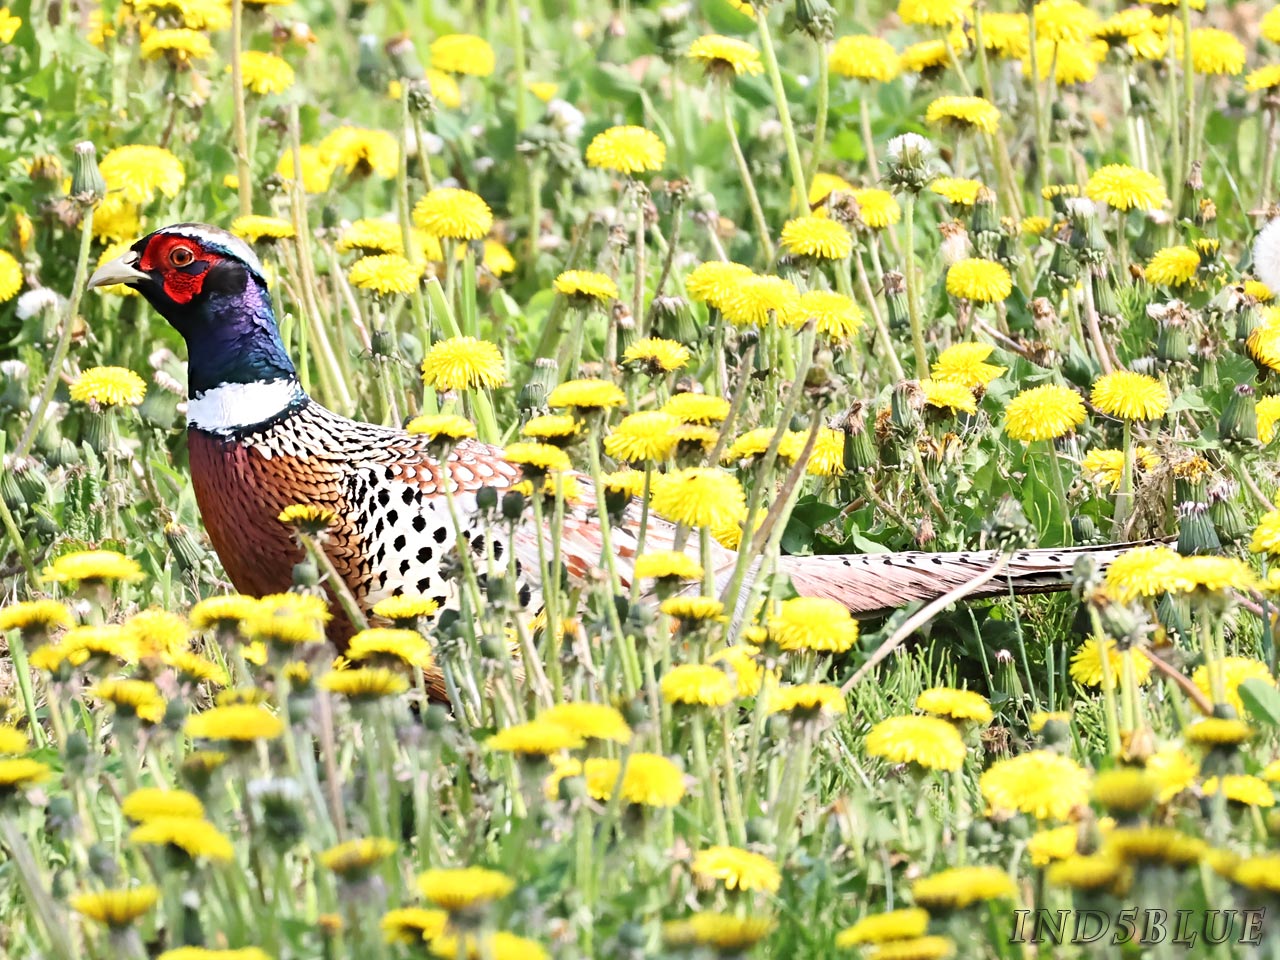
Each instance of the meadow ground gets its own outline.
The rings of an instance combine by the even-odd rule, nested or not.
[[[9,651],[0,683],[0,954],[11,957],[296,960],[307,958],[777,957],[1280,956],[1275,602],[1280,590],[1275,429],[1280,417],[1280,227],[1275,227],[1280,10],[1202,0],[1136,5],[954,0],[636,3],[163,0],[71,4],[15,0],[0,10],[0,524],[0,636]],[[527,465],[523,490],[488,507],[494,531],[538,519],[552,528],[535,570],[546,604],[527,609],[489,555],[454,565],[457,610],[413,594],[386,601],[340,659],[324,640],[325,538],[344,519],[308,502],[280,514],[303,551],[287,595],[235,596],[200,523],[183,436],[187,354],[181,338],[129,287],[85,288],[89,275],[148,231],[182,220],[224,225],[256,249],[303,386],[336,412],[421,432],[440,454],[471,433]],[[1151,538],[1103,571],[1081,563],[1067,592],[852,618],[840,605],[796,597],[776,569],[791,555],[1099,544]],[[616,551],[561,577],[564,511],[601,493],[606,530],[626,505],[676,522],[691,555],[643,549],[634,589],[620,581]],[[1094,916],[1107,930],[1094,944],[1033,945],[1035,910]],[[701,563],[719,544],[743,557],[716,576]]]

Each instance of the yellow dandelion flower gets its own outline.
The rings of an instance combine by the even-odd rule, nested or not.
[[[421,595],[400,594],[382,599],[373,606],[374,616],[385,618],[396,622],[416,620],[417,618],[431,616],[439,610],[439,604],[435,599]]]
[[[198,797],[184,790],[176,790],[144,787],[133,790],[121,801],[121,811],[124,816],[135,823],[143,823],[158,818],[178,818],[182,817],[200,819],[205,816],[205,809]]]
[[[383,667],[365,667],[353,669],[334,670],[324,676],[319,683],[323,689],[356,703],[369,702],[389,696],[395,696],[405,692],[409,685],[408,679],[399,672]]]
[[[448,924],[448,915],[447,911],[414,907],[405,907],[391,910],[384,914],[380,922],[385,940],[389,943],[397,943],[411,947],[435,941],[444,934]]]
[[[852,237],[843,225],[828,218],[808,216],[786,221],[780,237],[780,244],[783,249],[794,256],[831,260],[841,260],[849,256],[852,250]]]
[[[137,406],[142,402],[146,391],[145,381],[136,373],[126,368],[111,366],[98,366],[84,371],[71,386],[69,392],[72,400],[83,403],[91,403],[104,408],[119,406]]]
[[[626,401],[626,396],[617,385],[605,380],[587,378],[563,382],[554,388],[547,398],[547,406],[553,409],[571,408],[579,411],[602,410],[622,406]]]
[[[72,909],[88,919],[117,930],[127,927],[152,910],[159,898],[159,890],[153,885],[144,885],[138,887],[110,889],[81,893],[70,897],[68,902]]]
[[[0,724],[0,755],[12,755],[26,753],[30,748],[30,742],[26,734],[10,724]]]
[[[1280,510],[1273,510],[1264,514],[1260,519],[1252,535],[1250,548],[1252,552],[1263,553],[1273,556],[1280,555]]]
[[[701,885],[712,886],[718,881],[728,890],[776,892],[781,884],[781,874],[776,864],[766,856],[736,847],[717,845],[700,851],[694,855],[691,866],[692,873]]]
[[[321,531],[333,525],[337,520],[337,514],[333,509],[319,505],[311,504],[291,504],[283,509],[276,518],[280,523],[304,530]]]
[[[937,381],[959,384],[968,388],[984,387],[1005,372],[1007,368],[986,363],[994,348],[988,344],[973,342],[954,344],[942,352],[931,366],[932,378]]]
[[[1205,27],[1191,30],[1191,51],[1193,72],[1204,75],[1238,75],[1243,71],[1246,61],[1246,51],[1244,45],[1232,34],[1222,29]]]
[[[70,627],[74,621],[66,605],[56,600],[44,599],[40,600],[18,602],[0,608],[0,633],[13,629],[20,629],[24,631],[50,631],[58,627]]]
[[[758,51],[748,43],[734,38],[712,34],[699,37],[689,47],[687,56],[703,65],[709,74],[717,76],[738,75],[757,75],[763,72],[764,68]]]
[[[1108,590],[1119,602],[1128,602],[1139,597],[1152,597],[1176,588],[1179,582],[1178,569],[1180,558],[1176,551],[1164,546],[1144,546],[1130,549],[1119,555],[1108,567],[1105,577]]]
[[[620,798],[627,803],[643,806],[663,808],[676,806],[686,793],[684,774],[668,757],[649,753],[632,753],[627,759],[625,769],[621,768],[621,761],[609,758],[590,758],[584,764],[584,776],[588,794],[598,800],[607,801],[612,797],[621,775]]]
[[[956,942],[949,937],[941,935],[929,935],[916,938],[882,943],[866,949],[865,954],[868,960],[947,960],[956,954]]]
[[[1003,59],[1020,60],[1025,58],[1029,50],[1029,17],[1024,13],[1005,13],[986,11],[982,16],[983,41],[985,48]],[[975,28],[971,27],[966,31],[969,37],[975,44],[977,40]]]
[[[881,230],[899,222],[901,218],[901,209],[895,197],[888,191],[877,188],[858,188],[851,193],[858,205],[860,217],[865,225],[874,230]]]
[[[253,50],[245,50],[241,56],[242,81],[247,90],[259,95],[280,94],[289,89],[295,83],[295,74],[293,68],[282,58],[270,53]],[[226,70],[230,73],[230,65]]]
[[[426,871],[417,877],[417,886],[420,894],[434,905],[451,913],[470,911],[485,907],[504,898],[515,889],[515,881],[502,872],[475,866],[459,868],[437,868]]]
[[[83,581],[133,581],[142,578],[141,566],[136,561],[117,552],[108,550],[74,552],[60,556],[43,570],[44,581],[64,583]]]
[[[949,409],[953,415],[960,412],[975,414],[977,410],[977,401],[972,389],[960,383],[930,379],[920,380],[920,386],[924,394],[926,406],[942,409]]]
[[[280,218],[256,215],[238,216],[232,223],[230,228],[232,233],[252,243],[271,242],[280,239],[292,238],[296,235],[293,225],[288,221]]]
[[[792,719],[798,721],[809,721],[822,716],[830,717],[847,713],[847,705],[843,695],[838,687],[829,684],[811,683],[801,683],[784,686],[772,686],[768,689],[765,710],[767,714],[786,714]]]
[[[1246,716],[1246,710],[1238,689],[1245,681],[1256,680],[1268,686],[1276,687],[1276,682],[1267,664],[1251,658],[1235,656],[1228,656],[1214,661],[1214,670],[1220,672],[1225,689],[1227,702],[1235,709],[1237,716]],[[1192,681],[1207,697],[1213,697],[1208,666],[1203,664],[1195,669],[1191,676]]]
[[[662,932],[664,944],[672,947],[705,946],[722,955],[735,956],[741,955],[768,935],[775,927],[774,921],[768,917],[752,916],[742,917],[710,912],[699,912],[684,920],[667,922],[663,926]]]
[[[581,735],[563,725],[544,720],[536,720],[503,728],[485,740],[485,747],[492,751],[512,753],[528,758],[535,757],[545,757],[564,750],[581,748],[585,742]]]
[[[140,824],[131,831],[128,838],[131,843],[147,846],[160,846],[183,853],[192,860],[202,859],[219,862],[228,862],[233,859],[234,851],[230,840],[212,824],[204,820],[190,817],[155,817]]]
[[[1274,89],[1280,86],[1280,64],[1273,64],[1262,67],[1251,72],[1245,77],[1245,88],[1247,92],[1254,92]]]
[[[214,707],[188,717],[185,726],[186,733],[192,738],[247,743],[261,739],[275,739],[284,732],[284,721],[264,708],[253,704],[234,704]]]
[[[668,598],[661,603],[659,608],[662,613],[684,622],[695,624],[706,621],[721,620],[724,610],[724,604],[714,597],[698,596],[679,596]]]
[[[1213,717],[1205,717],[1189,725],[1184,732],[1184,738],[1188,743],[1212,748],[1236,746],[1245,742],[1253,736],[1254,729],[1242,720]]]
[[[1035,867],[1045,867],[1054,862],[1065,860],[1076,854],[1079,841],[1079,827],[1073,823],[1065,826],[1039,830],[1028,837],[1027,850]]]
[[[1145,767],[1146,772],[1155,779],[1159,790],[1157,801],[1162,804],[1167,803],[1180,793],[1193,785],[1199,774],[1199,763],[1183,750],[1175,746],[1170,746],[1158,750],[1148,758]]]
[[[917,698],[915,704],[916,708],[929,714],[951,720],[969,721],[981,724],[990,723],[994,716],[989,703],[985,697],[972,691],[941,687],[924,690]]]
[[[359,258],[348,271],[348,279],[353,286],[373,292],[381,296],[408,295],[417,287],[423,272],[421,264],[412,262],[398,254],[380,254]]]
[[[194,605],[189,612],[190,623],[196,630],[203,630],[211,627],[224,628],[233,628],[258,614],[259,610],[259,601],[255,598],[232,594],[207,598]]]
[[[978,258],[966,258],[951,265],[947,271],[946,288],[949,294],[957,298],[981,302],[994,302],[1006,300],[1012,291],[1012,279],[1007,269],[997,262]]]
[[[482,240],[492,227],[493,217],[488,205],[478,194],[459,188],[439,187],[430,191],[415,204],[412,214],[414,223],[435,237],[459,240]]]
[[[382,837],[352,839],[338,844],[319,853],[316,859],[323,867],[341,875],[346,875],[362,873],[391,856],[397,849],[395,841]]]
[[[1085,187],[1085,195],[1090,199],[1104,203],[1116,210],[1125,211],[1135,208],[1149,210],[1159,207],[1164,204],[1167,198],[1163,184],[1154,174],[1122,164],[1110,164],[1100,168],[1091,175]]]
[[[674,522],[696,527],[711,526],[728,522],[740,522],[747,516],[745,496],[738,480],[730,474],[714,468],[687,468],[654,477],[652,505],[656,513]]]
[[[640,579],[659,579],[697,581],[702,579],[704,571],[700,563],[686,553],[677,551],[649,551],[636,558],[634,565],[634,576]]]
[[[975,204],[979,190],[983,189],[983,184],[977,180],[948,177],[940,177],[929,183],[929,190],[957,206],[971,207]]]
[[[674,394],[661,408],[663,412],[673,415],[683,423],[690,424],[709,424],[722,422],[728,415],[731,405],[726,398],[690,392]]]
[[[1051,440],[1062,436],[1084,423],[1087,415],[1079,394],[1067,387],[1050,384],[1022,391],[1010,401],[1006,409],[1005,432],[1014,439],[1029,443],[1039,440]]]
[[[776,615],[769,618],[767,626],[770,638],[783,650],[794,651],[844,652],[851,648],[858,640],[858,625],[844,605],[829,599],[817,597],[797,597],[782,602]]]
[[[344,654],[348,660],[357,663],[367,660],[387,665],[401,664],[412,667],[427,668],[433,663],[429,642],[414,630],[390,628],[368,628],[358,632],[352,637]]]
[[[586,149],[585,157],[588,167],[600,168],[627,175],[659,170],[666,161],[666,146],[656,134],[640,126],[614,126],[596,135]]]
[[[399,224],[387,220],[367,219],[358,219],[345,228],[339,236],[335,249],[341,253],[356,251],[366,254],[390,253],[403,254],[404,249],[402,229]]]
[[[703,664],[683,664],[671,668],[662,678],[660,685],[662,696],[668,703],[695,706],[721,707],[731,703],[736,697],[736,685],[725,672],[714,666]]]
[[[1090,785],[1089,773],[1072,759],[1048,750],[1036,750],[1007,759],[996,761],[980,776],[979,785],[983,797],[993,810],[1025,813],[1039,820],[1051,819],[1066,820],[1075,808],[1088,804]]]
[[[349,176],[364,177],[372,173],[383,179],[394,179],[399,165],[399,148],[395,137],[386,131],[349,126],[338,127],[325,136],[318,145],[318,159],[331,170],[340,166]],[[302,157],[304,188],[309,192],[325,192],[306,187],[308,158]],[[282,175],[292,179],[292,152],[286,152],[285,157],[289,158],[287,173],[282,170]]]
[[[10,44],[22,25],[23,19],[13,14],[8,6],[0,8],[0,43]]]
[[[451,414],[426,414],[413,418],[406,426],[406,431],[412,434],[420,434],[433,441],[441,437],[451,440],[458,440],[476,437],[476,428],[470,421],[463,417]]]
[[[0,762],[0,800],[48,781],[53,777],[54,771],[45,763],[28,758],[2,758]]]
[[[623,362],[631,364],[653,376],[678,370],[686,366],[692,358],[689,349],[676,341],[652,337],[636,341],[624,351]]]
[[[345,141],[355,139],[345,135],[330,141],[325,151],[316,145],[304,144],[299,149],[299,160],[302,173],[302,188],[306,194],[321,194],[328,191],[335,167],[339,162],[345,166],[347,159],[356,159],[352,169],[361,162],[356,149],[350,149],[347,156],[341,152],[333,153],[338,147],[349,146]],[[293,150],[285,150],[280,157],[275,172],[287,183],[295,181]],[[380,165],[385,163],[383,155],[379,151],[378,161]],[[381,151],[385,146],[380,144]]]
[[[604,440],[605,452],[614,459],[632,462],[665,460],[674,450],[677,440],[674,432],[681,422],[672,415],[658,411],[646,411],[625,416]]]
[[[436,342],[428,351],[422,362],[423,382],[439,391],[449,391],[497,387],[506,383],[506,363],[498,347],[493,343],[466,336],[459,336]]]
[[[1178,580],[1174,590],[1187,593],[1217,593],[1229,590],[1245,591],[1253,589],[1258,585],[1257,577],[1252,569],[1242,561],[1233,557],[1217,556],[1187,556],[1179,559],[1176,569]]]
[[[1202,785],[1202,792],[1207,796],[1215,795],[1220,791],[1230,801],[1244,805],[1263,808],[1275,806],[1275,797],[1268,782],[1259,777],[1239,774],[1229,774],[1221,777],[1209,777]]]
[[[802,325],[810,320],[814,321],[817,332],[834,340],[847,340],[860,331],[865,324],[865,315],[853,300],[838,292],[823,290],[813,290],[800,295],[797,309],[788,321],[797,326]]]
[[[132,241],[141,231],[138,205],[128,200],[123,192],[108,193],[94,212],[93,233],[95,238],[114,242],[119,241]]]
[[[492,47],[484,38],[469,34],[445,34],[435,38],[429,46],[430,60],[433,68],[447,73],[486,77],[495,71],[495,55]]]
[[[925,716],[904,715],[885,719],[875,724],[865,738],[865,749],[869,755],[883,758],[894,763],[912,763],[926,769],[959,770],[963,764],[967,752],[964,743],[955,727],[941,718]]]
[[[1200,255],[1195,249],[1184,245],[1176,245],[1158,250],[1147,263],[1144,272],[1147,282],[1155,285],[1178,286],[1189,284],[1195,279],[1201,263]]]
[[[893,80],[901,70],[898,53],[890,43],[879,36],[869,35],[846,35],[837,39],[829,58],[829,69],[839,76],[851,79],[885,82]]]
[[[987,134],[993,134],[997,132],[1001,115],[999,109],[989,101],[981,97],[971,96],[944,96],[934,99],[926,109],[926,123],[949,125],[965,129],[975,129]]]
[[[569,702],[555,705],[540,712],[535,719],[563,727],[581,738],[604,740],[625,744],[631,742],[632,732],[621,712],[610,705],[585,702]]]
[[[558,275],[553,284],[556,292],[571,299],[580,304],[593,302],[606,303],[618,297],[618,289],[616,283],[607,275],[593,271],[575,270],[567,270]]]
[[[925,935],[930,918],[927,911],[920,908],[904,908],[864,917],[838,934],[835,943],[838,948],[848,948],[866,944],[876,944],[894,941],[910,941]]]
[[[23,283],[23,275],[21,267],[17,260],[6,251],[0,249],[0,303],[10,300],[18,293]]]
[[[1102,413],[1127,420],[1150,421],[1162,418],[1170,403],[1170,395],[1167,387],[1155,378],[1147,375],[1121,370],[1099,377],[1093,384],[1090,400]]]
[[[916,904],[930,910],[959,910],[976,903],[1001,899],[1013,899],[1017,894],[1017,887],[1012,878],[1000,867],[982,865],[952,868],[915,880],[911,885],[912,897]]]
[[[940,27],[950,27],[959,24],[970,14],[972,7],[970,0],[899,0],[897,11],[899,17],[904,23]]]
[[[1091,36],[1099,20],[1099,16],[1094,10],[1075,0],[1041,0],[1033,6],[1032,14],[1039,36],[1051,42],[1074,41],[1083,40]]]
[[[150,60],[165,58],[175,65],[187,66],[194,60],[209,59],[213,54],[212,45],[208,37],[199,31],[186,28],[154,29],[147,33],[141,44],[139,51],[143,59]]]
[[[753,276],[741,280],[720,307],[726,320],[738,326],[766,326],[771,320],[783,324],[793,324],[801,308],[799,292],[792,282],[775,276]]]
[[[1093,892],[1105,890],[1114,890],[1119,887],[1127,887],[1128,881],[1125,864],[1107,852],[1088,855],[1071,855],[1049,866],[1046,876],[1048,883],[1054,886],[1068,887],[1074,890]]]
[[[1070,672],[1076,682],[1087,687],[1102,687],[1105,678],[1100,646],[1096,638],[1090,638],[1081,644],[1072,658]],[[1152,667],[1151,661],[1137,649],[1118,650],[1116,641],[1108,638],[1105,645],[1112,684],[1117,688],[1127,662],[1131,664],[1134,676],[1139,684],[1149,683]]]
[[[1119,487],[1123,479],[1124,451],[1116,449],[1095,449],[1086,454],[1081,463],[1082,473],[1088,480],[1114,490]],[[1151,470],[1161,462],[1161,458],[1144,445],[1138,445],[1135,452],[1135,468],[1143,470]]]
[[[754,275],[750,268],[741,264],[725,261],[706,261],[693,269],[685,279],[685,289],[692,300],[699,302],[705,302],[711,307],[722,310],[724,305],[742,281]]]
[[[1256,404],[1256,411],[1259,441],[1264,445],[1272,442],[1276,435],[1276,426],[1280,419],[1280,394],[1259,399]]]
[[[526,84],[528,90],[539,100],[544,103],[547,103],[556,97],[559,90],[559,84],[552,81],[531,81]]]

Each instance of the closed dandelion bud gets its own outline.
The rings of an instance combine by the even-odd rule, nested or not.
[[[1209,498],[1209,514],[1219,538],[1223,543],[1234,544],[1248,536],[1251,531],[1236,499],[1237,486],[1233,481],[1219,480],[1210,486],[1208,494]]]
[[[17,511],[23,506],[25,500],[14,471],[10,469],[5,469],[0,474],[0,497],[8,509],[12,511]]]
[[[558,364],[553,358],[539,358],[534,361],[532,375],[518,396],[518,404],[522,412],[544,408],[546,397],[558,382]]]
[[[79,448],[67,438],[59,438],[56,447],[45,457],[50,467],[66,467],[79,463],[81,456]]]
[[[1084,198],[1074,198],[1067,201],[1066,205],[1071,227],[1070,245],[1075,255],[1083,263],[1098,264],[1104,261],[1108,252],[1108,245],[1099,219],[1092,201]]]
[[[1255,395],[1254,389],[1246,383],[1236,387],[1228,397],[1220,418],[1218,428],[1220,440],[1225,444],[1258,445],[1258,434]]]
[[[96,453],[102,454],[113,446],[112,442],[115,434],[114,427],[114,417],[109,414],[95,413],[89,413],[83,420],[82,440]]]
[[[1179,531],[1177,546],[1178,552],[1184,556],[1202,555],[1220,552],[1222,545],[1214,527],[1207,504],[1199,502],[1186,502],[1178,505]]]
[[[404,81],[407,91],[408,106],[411,112],[421,117],[430,117],[436,109],[437,103],[433,95],[430,82],[424,78]]]
[[[1168,318],[1158,326],[1156,350],[1156,357],[1165,363],[1183,363],[1189,360],[1189,339],[1186,327],[1180,320],[1173,318]]]
[[[1197,218],[1199,210],[1199,195],[1203,191],[1204,185],[1201,169],[1202,165],[1200,161],[1195,161],[1192,165],[1184,184],[1184,188],[1178,212],[1179,219],[1193,221]]]
[[[81,141],[73,148],[73,164],[70,196],[77,203],[88,206],[94,206],[102,200],[107,190],[106,184],[96,161],[96,151],[93,143],[89,141]]]
[[[888,142],[886,154],[887,180],[895,187],[916,193],[923,189],[935,175],[936,160],[934,145],[926,138],[916,133],[907,133],[895,137]]]
[[[625,351],[631,347],[637,339],[636,324],[630,312],[619,302],[615,303],[614,312],[616,319],[617,351],[613,359],[615,363],[621,361]]]
[[[17,479],[18,487],[25,502],[32,505],[38,504],[44,500],[49,490],[48,482],[43,471],[38,462],[34,458],[28,457],[12,465],[12,469]]]
[[[1058,243],[1055,247],[1049,265],[1049,274],[1056,285],[1060,288],[1066,288],[1074,285],[1079,274],[1079,264],[1068,244]]]
[[[163,728],[175,734],[181,732],[189,712],[188,704],[178,696],[167,702],[162,722]]]
[[[516,522],[520,520],[524,513],[526,505],[526,499],[523,493],[516,491],[510,491],[503,495],[501,502],[502,517],[509,522]]]
[[[664,295],[655,298],[651,304],[651,312],[655,320],[657,329],[661,336],[686,345],[692,345],[698,343],[702,335],[694,319],[688,303],[682,296]]]
[[[57,156],[49,154],[42,154],[34,157],[31,162],[29,169],[29,176],[32,181],[46,181],[59,182],[64,176],[62,163]]]
[[[902,381],[895,385],[891,394],[891,425],[898,434],[904,436],[914,434],[918,428],[919,422],[918,414],[923,404],[923,394],[916,381]]]
[[[856,403],[843,418],[840,426],[844,434],[844,448],[843,461],[846,471],[853,473],[865,473],[875,469],[878,463],[878,458],[871,434],[867,426],[865,409],[861,403]]]
[[[177,419],[177,410],[178,398],[164,389],[150,389],[146,394],[138,409],[139,415],[143,421],[161,429],[168,429],[173,427]]]
[[[904,274],[896,271],[889,271],[884,274],[884,292],[887,306],[888,318],[888,324],[891,330],[907,329],[910,322],[909,317]]]
[[[196,569],[203,563],[204,553],[198,541],[186,527],[175,522],[165,524],[164,535],[169,548],[180,571],[185,572]]]
[[[28,371],[26,365],[19,361],[0,361],[0,410],[19,411],[27,409],[30,401],[30,392],[28,386]]]
[[[1128,649],[1142,637],[1148,621],[1136,607],[1117,603],[1106,603],[1101,605],[1099,612],[1105,634],[1115,639],[1118,648],[1123,651]]]
[[[90,757],[90,749],[88,739],[82,731],[75,731],[67,736],[63,754],[67,770],[77,775],[85,773]]]
[[[487,513],[497,507],[499,498],[497,489],[491,485],[486,484],[477,489],[476,494],[476,507],[478,512],[483,513]]]
[[[828,0],[796,0],[795,5],[789,17],[793,22],[795,30],[805,33],[812,39],[818,42],[830,41],[834,37],[835,12]]]
[[[295,586],[304,587],[318,586],[320,574],[317,565],[309,558],[294,565],[292,569],[292,582]]]
[[[1075,542],[1083,544],[1093,543],[1098,540],[1099,534],[1097,524],[1093,517],[1083,514],[1075,514],[1072,518],[1072,529]]]
[[[361,86],[380,94],[385,93],[386,86],[378,39],[374,34],[362,34],[358,39],[359,55],[356,76]]]
[[[387,41],[384,48],[391,65],[394,75],[400,78],[418,78],[423,76],[424,72],[416,53],[415,45],[407,34],[402,34]]]
[[[970,231],[976,238],[980,238],[984,234],[998,234],[1000,230],[1000,225],[996,207],[996,195],[990,188],[983,186],[978,189],[970,223]]]
[[[374,357],[392,357],[395,352],[395,339],[391,331],[380,330],[372,332],[371,341],[371,352]]]
[[[1118,325],[1122,319],[1113,279],[1109,271],[1102,272],[1090,271],[1090,280],[1094,301],[1095,310],[1102,321]]]
[[[1236,341],[1241,344],[1246,342],[1253,331],[1264,324],[1263,314],[1256,302],[1242,304],[1236,314],[1235,337]]]

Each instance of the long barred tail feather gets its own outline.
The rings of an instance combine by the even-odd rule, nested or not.
[[[906,552],[878,554],[797,556],[783,558],[783,566],[800,595],[824,597],[843,603],[855,616],[866,618],[881,615],[912,602],[932,600],[973,579],[996,562],[1000,554],[994,551],[966,551],[958,552]],[[1102,570],[1124,551],[1160,540],[1063,548],[1043,548],[1018,551],[1011,556],[1007,570],[969,595],[966,599],[1061,591],[1069,588],[1077,559],[1087,555]]]

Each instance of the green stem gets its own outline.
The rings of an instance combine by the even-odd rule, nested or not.
[[[250,167],[242,64],[243,0],[232,0],[231,47],[230,60],[234,116],[234,135],[235,141],[240,215],[252,214],[252,175]],[[300,166],[295,166],[295,175],[300,180],[302,175]]]
[[[1055,495],[1059,502],[1063,534],[1062,544],[1068,546],[1072,544],[1073,540],[1070,506],[1062,477],[1061,462],[1054,440],[1047,440],[1046,443],[1050,451],[1050,462],[1051,480]]]
[[[757,17],[757,26],[761,44],[761,52],[771,84],[782,128],[794,193],[793,208],[802,211],[807,205],[806,181],[780,71],[768,22],[767,9],[761,8]]]
[[[1184,167],[1174,171],[1174,182],[1185,179],[1186,173],[1198,156],[1198,144],[1195,137],[1196,129],[1195,123],[1196,105],[1192,49],[1192,37],[1189,0],[1180,0],[1180,18],[1182,26],[1183,42],[1182,56],[1183,94],[1185,105],[1186,132],[1184,140],[1187,145],[1187,154]],[[1177,216],[1178,210],[1174,206],[1174,215]]]
[[[905,269],[905,277],[909,316],[915,359],[915,373],[917,378],[922,379],[928,377],[928,364],[916,278],[915,257],[915,229],[914,218],[917,196],[915,192],[908,192],[904,197]]]
[[[729,139],[730,147],[740,174],[754,223],[760,239],[765,261],[772,262],[775,255],[768,224],[736,132],[729,95],[728,83],[721,83],[721,97],[722,113]]]
[[[56,391],[61,368],[66,359],[77,314],[86,285],[94,214],[93,207],[85,205],[82,219],[80,243],[71,294],[57,344],[48,368],[45,384],[24,433],[19,442],[14,454],[14,461],[21,461],[30,451],[43,417]]]
[[[830,86],[829,63],[829,53],[826,40],[816,41],[818,60],[817,100],[812,152],[806,178],[811,181],[820,164],[825,141],[828,121]],[[807,194],[804,200],[808,201]]]

